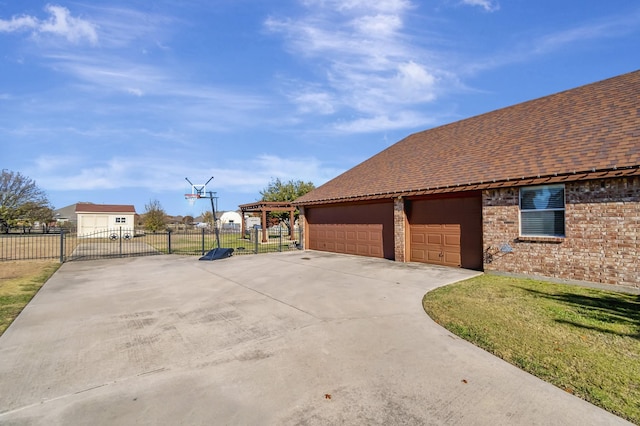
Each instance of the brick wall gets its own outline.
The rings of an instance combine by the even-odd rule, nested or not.
[[[395,261],[404,262],[407,260],[405,246],[406,248],[406,215],[404,205],[404,198],[400,197],[394,199],[394,247]]]
[[[519,237],[519,223],[518,188],[487,190],[483,192],[483,230],[484,270],[536,275],[566,279],[627,286],[640,288],[640,177],[621,178],[570,183],[565,184],[565,202],[566,238],[550,238],[528,239]]]

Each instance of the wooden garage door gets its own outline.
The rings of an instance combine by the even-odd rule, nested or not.
[[[383,258],[382,224],[309,224],[309,249],[316,250]]]
[[[461,266],[460,224],[421,224],[421,225],[410,225],[410,261],[420,262],[450,266]]]

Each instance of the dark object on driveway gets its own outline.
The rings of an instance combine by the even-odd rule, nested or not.
[[[214,248],[208,252],[203,256],[198,259],[200,260],[216,260],[231,257],[234,250],[233,248]]]

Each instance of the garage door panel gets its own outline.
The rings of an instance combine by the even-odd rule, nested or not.
[[[426,242],[426,237],[424,233],[416,234],[412,233],[411,236],[411,243],[412,245],[417,244],[425,244]]]
[[[426,238],[427,240],[427,244],[435,244],[439,245],[442,244],[443,237],[441,234],[437,234],[429,233]]]
[[[433,263],[442,263],[443,259],[442,258],[442,252],[439,250],[428,250],[427,253],[427,261]]]
[[[460,228],[460,224],[420,224],[418,225],[410,225],[410,261],[429,263],[451,266],[461,266]]]
[[[458,234],[455,235],[451,234],[445,234],[443,244],[446,246],[460,247],[460,235]]]
[[[383,228],[381,224],[309,224],[309,231],[310,238],[309,245],[311,249],[341,253],[377,257],[383,257],[383,243],[382,234]]]
[[[461,260],[460,254],[458,253],[444,252],[444,264],[450,265],[454,265],[458,266],[460,264]]]
[[[370,253],[369,247],[366,245],[357,245],[356,248],[356,254],[364,256],[368,256]]]

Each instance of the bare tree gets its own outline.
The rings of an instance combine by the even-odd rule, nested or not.
[[[0,229],[7,233],[11,227],[16,225],[18,221],[26,221],[37,218],[51,219],[53,215],[51,206],[45,192],[36,185],[35,181],[20,173],[3,169],[0,175]]]

